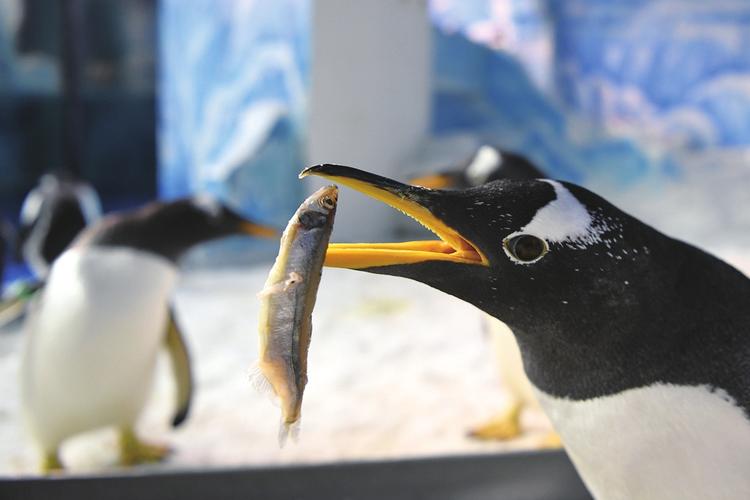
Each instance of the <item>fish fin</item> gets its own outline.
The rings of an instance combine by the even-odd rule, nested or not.
[[[283,420],[280,423],[278,437],[279,448],[283,448],[290,437],[293,443],[298,443],[299,439],[301,424],[301,418],[291,423],[288,423]]]
[[[257,392],[266,396],[277,406],[279,405],[277,397],[272,385],[260,367],[260,363],[256,361],[250,371],[249,379]]]
[[[283,291],[285,292],[295,287],[305,280],[302,275],[296,272],[292,271],[283,282],[278,282],[272,285],[267,286],[256,294],[258,298],[263,298]]]
[[[284,283],[277,283],[272,285],[267,286],[256,294],[257,298],[261,299],[268,296],[278,293],[284,290]]]

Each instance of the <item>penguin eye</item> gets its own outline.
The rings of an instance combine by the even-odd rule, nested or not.
[[[546,241],[535,236],[525,234],[521,234],[505,239],[504,244],[505,250],[510,256],[523,263],[531,263],[540,259],[549,249]]]

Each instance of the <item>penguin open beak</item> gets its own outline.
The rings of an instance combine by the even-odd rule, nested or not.
[[[271,227],[258,224],[244,220],[239,223],[241,232],[256,237],[274,239],[279,237],[280,233],[279,231]]]
[[[330,164],[311,166],[300,173],[300,178],[310,175],[317,175],[336,183],[350,187],[366,195],[383,202],[413,218],[437,236],[439,240],[416,241],[396,243],[330,243],[326,255],[325,266],[358,269],[417,263],[429,261],[444,261],[465,264],[488,266],[490,262],[478,247],[438,217],[430,207],[445,199],[437,193],[445,193],[400,183],[396,181],[350,167]]]

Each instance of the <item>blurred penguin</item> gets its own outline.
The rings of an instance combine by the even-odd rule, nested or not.
[[[29,192],[22,205],[19,224],[19,239],[18,244],[21,255],[38,280],[45,280],[51,264],[86,226],[101,218],[102,212],[100,199],[92,186],[84,181],[74,179],[72,175],[66,172],[45,173],[40,179],[38,185]]]
[[[460,189],[478,186],[499,179],[534,179],[547,177],[541,171],[524,156],[489,145],[483,145],[465,162],[458,166],[435,174],[431,174],[413,178],[410,182],[411,184],[434,189]]]
[[[471,437],[484,440],[508,440],[522,435],[521,418],[523,409],[531,409],[540,414],[544,414],[524,370],[520,351],[511,330],[502,322],[486,314],[483,325],[489,334],[498,364],[502,382],[510,393],[509,401],[504,411],[468,432]],[[410,180],[411,184],[434,189],[456,189],[474,187],[500,179],[510,179],[519,180],[545,178],[545,174],[526,158],[521,155],[488,145],[480,146],[472,157],[462,165],[439,173],[421,176]],[[553,430],[543,437],[540,446],[554,448],[562,446],[560,438]]]
[[[136,437],[134,426],[148,396],[160,346],[167,346],[177,384],[177,402],[173,425],[178,426],[187,417],[192,391],[192,381],[187,350],[170,305],[170,299],[178,274],[177,262],[194,245],[226,236],[243,234],[276,238],[276,231],[244,219],[218,201],[205,197],[193,197],[165,203],[155,202],[133,211],[109,215],[86,229],[52,265],[44,287],[33,303],[26,325],[27,340],[22,365],[22,397],[25,422],[43,457],[41,467],[44,472],[63,468],[58,453],[62,442],[72,436],[101,427],[116,427],[119,432],[120,460],[125,465],[161,460],[167,453],[166,447],[144,443]]]
[[[31,280],[17,280],[6,290],[0,303],[0,329],[23,317],[27,303],[43,285],[51,264],[68,246],[85,227],[101,218],[102,210],[99,198],[92,185],[80,180],[76,180],[72,174],[66,171],[43,174],[36,186],[27,194],[21,207],[18,236],[15,247],[16,258],[21,258],[29,268],[34,276]]]

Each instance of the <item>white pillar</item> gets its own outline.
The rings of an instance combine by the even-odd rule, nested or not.
[[[308,155],[310,164],[325,163],[344,164],[400,179],[399,168],[425,137],[428,129],[431,94],[431,33],[426,0],[313,0],[312,57]],[[394,211],[345,187],[340,194],[341,200],[334,231],[334,241],[374,241],[389,237]]]

